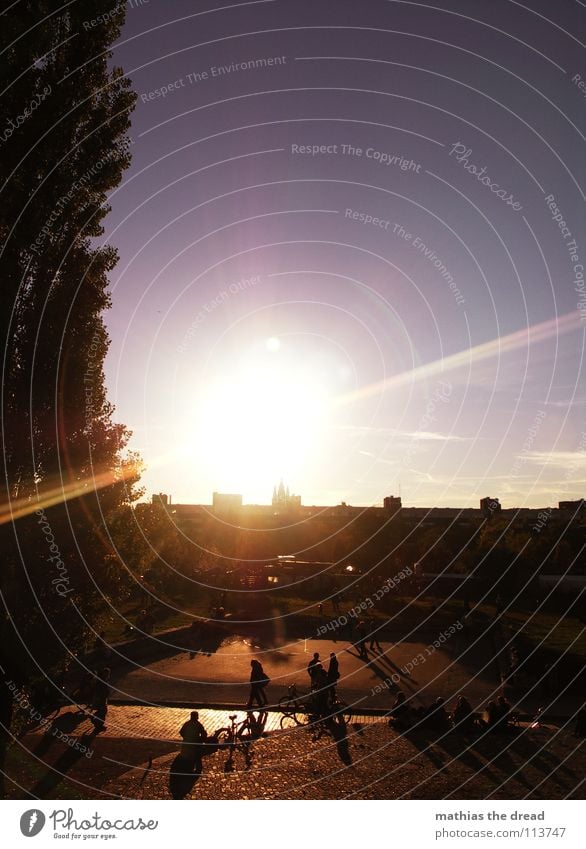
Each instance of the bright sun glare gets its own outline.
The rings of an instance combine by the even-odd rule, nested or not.
[[[195,412],[193,446],[199,468],[205,470],[217,490],[243,493],[246,500],[262,498],[265,504],[275,482],[282,478],[293,483],[299,478],[301,471],[318,458],[323,439],[329,404],[328,392],[316,378],[305,360],[303,365],[294,365],[278,356],[269,355],[245,362],[229,375],[222,375],[206,384],[198,395]],[[272,338],[264,349],[275,354],[280,348]]]

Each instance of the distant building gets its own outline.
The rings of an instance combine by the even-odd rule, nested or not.
[[[281,479],[279,486],[273,488],[272,506],[283,509],[293,508],[297,508],[301,507],[301,496],[291,494],[288,486],[286,487]]]
[[[161,506],[166,508],[171,502],[171,497],[166,494],[162,493],[152,494],[152,505]]]
[[[584,499],[578,499],[580,500],[566,501],[560,501],[558,505],[559,510],[576,512],[581,511],[586,503]]]
[[[491,516],[495,513],[501,512],[502,508],[498,498],[486,497],[480,500],[480,510],[483,516],[487,518]]]
[[[387,512],[394,513],[402,509],[402,502],[401,497],[396,497],[393,495],[384,498],[383,503],[384,508]]]
[[[229,494],[214,492],[212,504],[214,513],[223,515],[233,513],[242,510],[242,494]]]

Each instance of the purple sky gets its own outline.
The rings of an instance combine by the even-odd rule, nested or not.
[[[112,276],[113,308],[106,317],[112,341],[106,368],[111,397],[147,464],[146,490],[170,492],[175,502],[210,503],[212,490],[242,492],[245,501],[266,503],[281,475],[306,504],[371,504],[400,491],[405,505],[475,505],[484,494],[499,497],[505,506],[538,506],[582,496],[586,490],[586,431],[583,371],[586,295],[580,294],[586,245],[584,228],[586,105],[586,6],[581,2],[446,0],[435,2],[291,0],[217,4],[133,0],[114,59],[130,75],[139,98],[133,121],[134,162],[112,198],[107,236],[122,257]]]

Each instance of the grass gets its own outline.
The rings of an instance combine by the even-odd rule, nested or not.
[[[545,647],[559,653],[567,652],[586,659],[586,636],[583,623],[575,616],[564,616],[563,611],[542,611],[534,615],[531,609],[519,605],[517,609],[509,610],[504,614],[503,622],[514,633],[519,631],[532,645]],[[463,608],[461,599],[442,600],[429,595],[418,598],[391,596],[386,603],[386,610],[368,608],[355,619],[369,617],[378,625],[392,618],[389,629],[406,633],[421,627],[439,629],[448,626],[462,616]],[[343,601],[339,614],[334,612],[331,602],[324,601],[322,616],[318,612],[318,601],[293,595],[285,597],[281,591],[273,596],[266,594],[259,595],[257,615],[267,616],[275,609],[293,625],[297,614],[302,618],[304,630],[312,631],[348,612],[363,599]],[[186,604],[185,600],[175,599],[168,602],[178,608],[184,607],[186,612],[177,612],[162,606],[158,609],[154,633],[187,626],[191,623],[193,616],[208,617],[210,612],[209,598]],[[141,604],[134,601],[127,601],[120,606],[120,618],[112,619],[103,627],[107,641],[116,642],[124,639],[124,618],[135,624],[141,609]],[[483,603],[476,606],[471,602],[475,621],[493,621],[496,614],[495,604]]]
[[[533,616],[530,611],[508,611],[504,617],[505,624],[514,632],[520,632],[525,639],[535,646],[540,646],[561,653],[568,652],[586,660],[586,627],[575,617],[565,617],[561,614],[539,612]]]

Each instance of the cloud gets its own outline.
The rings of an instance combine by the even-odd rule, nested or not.
[[[477,437],[464,437],[453,434],[442,434],[434,432],[420,431],[416,431],[411,433],[406,432],[402,432],[399,434],[415,440],[437,441],[450,442],[468,442],[472,441]]]
[[[577,468],[586,468],[586,452],[582,451],[531,451],[517,455],[518,459],[541,466],[550,466],[567,469]]]
[[[537,403],[542,406],[546,407],[563,408],[563,409],[568,408],[581,407],[586,405],[586,397],[579,397],[565,400],[551,401],[538,401]]]
[[[378,433],[387,434],[389,437],[400,438],[411,441],[417,440],[451,442],[470,442],[480,437],[466,437],[453,434],[443,434],[435,432],[421,431],[402,431],[392,428],[380,428],[368,426],[356,425],[343,425],[333,428],[337,430],[350,431],[361,433]]]

